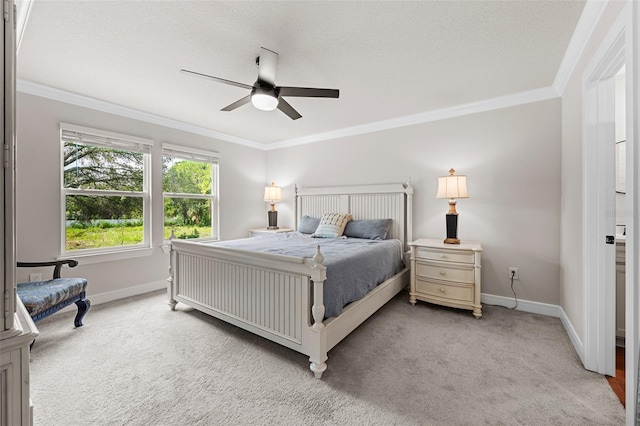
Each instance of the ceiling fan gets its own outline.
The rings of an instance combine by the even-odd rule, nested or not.
[[[261,53],[256,59],[256,66],[258,66],[258,77],[253,86],[204,74],[184,69],[180,69],[181,72],[214,80],[226,84],[251,90],[250,94],[229,105],[220,111],[231,111],[250,102],[257,108],[261,110],[270,111],[277,108],[294,120],[302,117],[291,105],[282,98],[283,96],[290,97],[306,97],[339,98],[339,90],[335,89],[329,89],[294,87],[280,86],[275,86],[275,74],[278,57],[277,53],[265,48],[261,48]]]

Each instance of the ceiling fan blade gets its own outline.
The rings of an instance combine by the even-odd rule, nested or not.
[[[220,110],[223,111],[231,111],[250,102],[251,100],[251,95],[247,95],[249,96],[244,97],[233,103],[222,109]]]
[[[274,52],[263,47],[261,47],[261,52],[259,58],[259,66],[258,79],[271,85],[275,85],[275,77],[276,69],[278,58],[278,54]]]
[[[302,117],[294,108],[283,99],[279,97],[278,109],[279,109],[287,115],[293,120],[294,120],[298,119]]]
[[[279,91],[280,96],[305,97],[314,97],[335,98],[339,98],[339,89],[325,89],[313,88],[291,87],[276,87]]]
[[[221,83],[232,85],[238,87],[249,89],[252,89],[253,86],[237,82],[216,77],[184,69],[179,70],[184,73],[201,77],[209,79],[212,79]]]

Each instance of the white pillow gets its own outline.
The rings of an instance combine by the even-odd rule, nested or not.
[[[352,219],[352,214],[325,213],[322,217],[316,231],[310,236],[318,238],[339,238],[343,233],[347,223]]]

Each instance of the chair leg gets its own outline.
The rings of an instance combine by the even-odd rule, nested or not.
[[[82,299],[75,302],[78,308],[78,312],[75,318],[74,323],[76,327],[80,327],[83,325],[82,321],[85,315],[88,311],[91,305],[89,299]]]

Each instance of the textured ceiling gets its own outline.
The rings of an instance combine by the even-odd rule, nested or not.
[[[34,0],[18,55],[18,80],[39,84],[195,125],[258,143],[269,144],[440,109],[551,86],[584,6],[585,1],[335,1],[52,1]],[[220,109],[248,94],[247,90],[179,73],[181,67],[252,85],[258,75],[254,62],[261,45],[279,53],[276,85],[340,89],[340,99],[287,98],[290,104],[304,116],[295,122],[279,111],[261,112],[248,104],[230,113]]]

